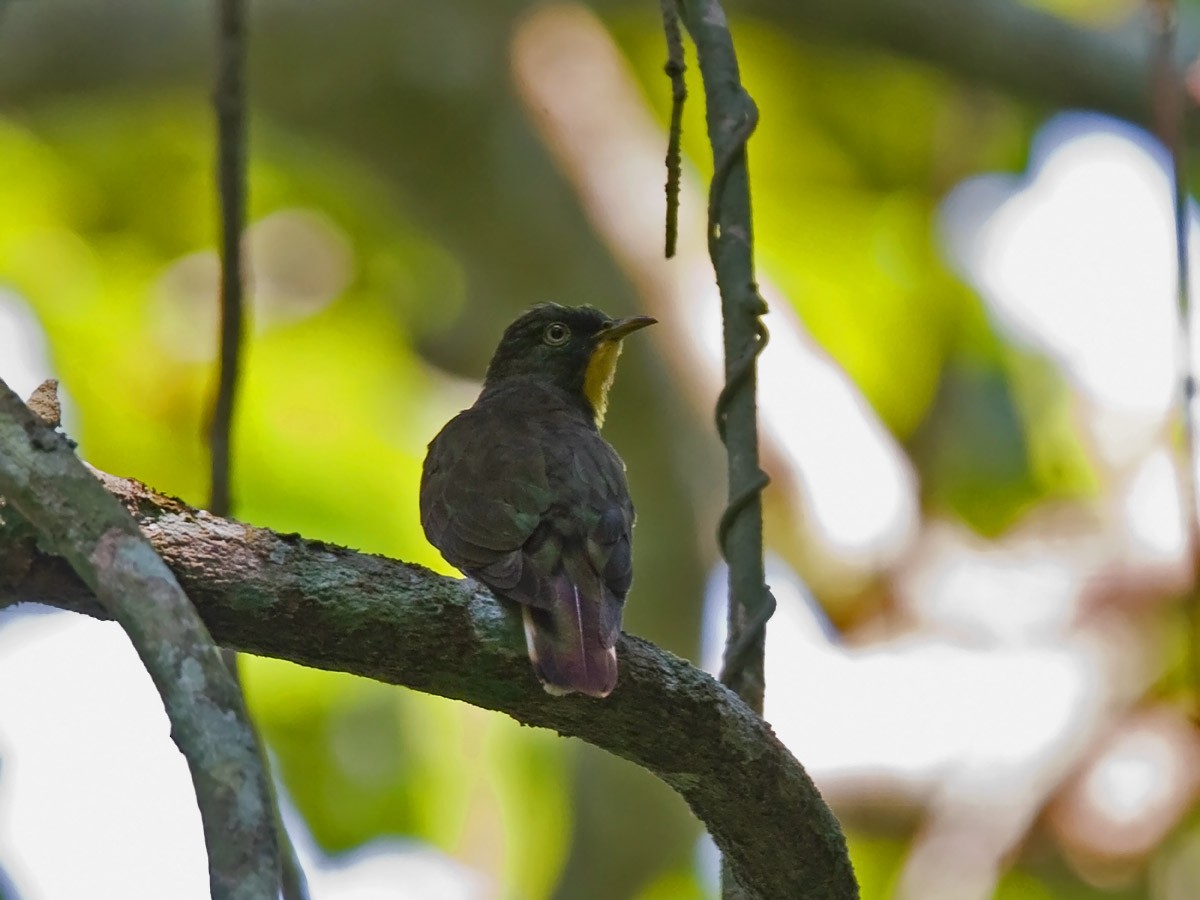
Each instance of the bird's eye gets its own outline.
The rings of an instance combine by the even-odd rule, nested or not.
[[[547,326],[543,334],[543,339],[545,343],[551,346],[557,346],[563,344],[570,336],[570,330],[566,325],[560,322],[556,322]]]

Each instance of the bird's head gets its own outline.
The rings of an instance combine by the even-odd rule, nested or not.
[[[534,306],[508,326],[490,362],[484,387],[492,387],[509,378],[521,376],[542,378],[571,393],[581,395],[586,399],[594,415],[597,427],[602,424],[607,406],[607,395],[613,380],[623,338],[632,332],[656,322],[651,316],[635,316],[615,320],[591,306],[567,307],[553,303],[543,303]]]

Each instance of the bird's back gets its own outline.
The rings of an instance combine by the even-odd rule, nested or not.
[[[632,579],[631,536],[633,513],[621,460],[599,433],[586,408],[568,393],[534,378],[514,378],[485,391],[473,407],[452,419],[430,445],[421,483],[421,519],[427,536],[451,564],[491,587],[499,596],[522,604],[531,659],[547,688],[605,696],[616,682],[615,642],[619,634],[622,607]]]

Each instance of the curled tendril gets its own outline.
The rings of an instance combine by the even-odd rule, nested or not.
[[[718,204],[733,166],[740,158],[744,157],[747,142],[757,127],[759,116],[758,108],[749,94],[742,90],[744,116],[730,136],[730,141],[715,161],[714,172],[710,186],[708,202],[709,246],[710,255],[715,253],[716,246],[721,237],[718,219]],[[752,286],[758,305],[763,313],[767,310],[765,303],[757,293],[757,288]]]

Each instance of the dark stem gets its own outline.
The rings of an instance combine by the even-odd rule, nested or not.
[[[722,300],[726,382],[717,404],[717,425],[728,451],[729,503],[720,523],[719,537],[729,568],[729,632],[722,680],[761,714],[764,693],[763,656],[765,625],[775,606],[766,584],[763,561],[761,492],[768,481],[759,466],[756,397],[756,359],[766,345],[766,333],[760,318],[767,308],[758,292],[753,273],[751,211],[745,146],[757,123],[758,111],[741,84],[735,52],[722,7],[716,0],[684,0],[682,7],[686,26],[694,40],[705,91],[708,134],[713,150],[714,174],[709,193],[708,244]]]
[[[209,508],[216,515],[227,515],[231,508],[230,490],[232,426],[240,366],[244,322],[242,242],[246,203],[246,151],[244,81],[245,57],[244,11],[242,0],[219,0],[218,49],[217,79],[214,100],[218,134],[218,176],[221,232],[220,239],[221,276],[220,281],[220,340],[218,385],[210,423],[211,475]]]
[[[667,180],[665,188],[667,204],[665,234],[665,257],[670,258],[675,255],[678,231],[678,217],[681,176],[681,150],[682,116],[687,93],[684,75],[686,68],[677,0],[660,0],[668,54],[664,69],[671,82],[672,90],[672,105],[668,149],[666,158]]]
[[[218,174],[221,238],[219,377],[210,428],[211,468],[209,509],[214,515],[227,516],[232,512],[231,484],[233,423],[241,365],[245,319],[245,277],[242,242],[246,213],[247,179],[246,175],[245,0],[219,0],[217,76],[214,98],[218,136]],[[283,900],[307,900],[309,893],[306,879],[280,814],[273,778],[269,778],[274,822],[280,856]],[[236,651],[223,649],[221,654],[236,684],[241,688]],[[261,737],[255,728],[256,744],[264,771],[270,774],[270,766]]]
[[[757,358],[767,344],[767,334],[760,317],[768,310],[756,286],[753,265],[753,239],[746,145],[758,122],[758,109],[741,84],[737,60],[725,13],[718,0],[682,0],[683,18],[696,46],[706,100],[706,120],[714,167],[708,203],[708,245],[721,297],[724,330],[725,384],[717,403],[717,425],[728,454],[729,503],[719,523],[718,538],[729,569],[728,636],[721,679],[757,712],[762,713],[765,688],[764,655],[766,623],[774,612],[775,602],[764,578],[761,492],[769,481],[759,466],[756,394]],[[722,857],[722,896],[727,900],[742,900],[746,895],[742,873],[734,860]]]

